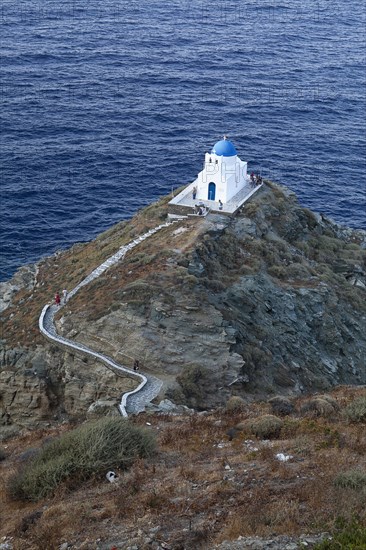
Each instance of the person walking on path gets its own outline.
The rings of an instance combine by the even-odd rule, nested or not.
[[[60,294],[57,292],[56,291],[55,298],[55,304],[58,306],[60,306],[61,301]]]
[[[66,289],[63,289],[62,293],[63,297],[63,304],[65,305],[67,301],[68,293]]]
[[[135,372],[139,370],[139,362],[136,358],[134,362],[133,368]]]
[[[197,187],[195,186],[194,188],[193,186],[192,195],[193,200],[195,200],[197,195]]]

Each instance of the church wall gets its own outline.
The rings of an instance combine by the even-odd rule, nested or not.
[[[247,185],[247,163],[243,161],[235,154],[231,156],[217,155],[211,152],[205,154],[203,169],[198,175],[197,179],[188,186],[181,196],[186,195],[191,204],[197,203],[202,200],[205,201],[209,200],[209,187],[214,195],[214,200],[217,204],[220,199],[224,204],[229,202],[232,197],[241,191]],[[196,187],[197,193],[193,203],[192,191]],[[177,204],[180,199],[173,199],[171,204]],[[210,186],[211,181],[215,186]]]
[[[193,183],[197,188],[197,200],[207,200],[208,196],[208,188],[210,181],[216,184],[216,192],[215,201],[221,200],[224,203],[229,201],[231,197],[240,191],[246,185],[247,163],[242,161],[237,157],[218,157],[213,154],[206,153],[204,169],[199,174],[197,180]]]

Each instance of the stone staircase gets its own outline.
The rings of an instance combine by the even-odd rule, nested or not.
[[[49,340],[57,344],[71,353],[77,354],[83,356],[89,356],[100,361],[107,367],[118,373],[123,372],[136,379],[140,382],[137,388],[122,395],[119,410],[122,416],[126,417],[130,414],[137,414],[145,409],[145,405],[155,398],[159,393],[163,384],[161,380],[151,375],[145,375],[134,371],[118,363],[108,356],[93,350],[82,344],[63,337],[57,334],[54,322],[54,316],[59,311],[62,306],[47,304],[43,309],[39,319],[39,327],[42,334]],[[162,229],[180,220],[171,220],[154,228],[122,247],[113,255],[96,268],[71,291],[68,295],[68,300],[78,292],[82,288],[98,277],[113,265],[122,259],[128,251],[135,247],[143,241]]]

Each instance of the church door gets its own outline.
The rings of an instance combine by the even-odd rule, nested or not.
[[[210,181],[208,188],[208,200],[210,200],[214,201],[215,199],[216,187],[215,183],[211,182]]]

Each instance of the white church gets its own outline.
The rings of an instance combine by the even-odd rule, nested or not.
[[[251,181],[247,173],[247,162],[241,160],[237,154],[235,146],[224,136],[222,140],[218,141],[213,147],[210,153],[205,153],[203,168],[194,182],[190,184],[180,193],[169,202],[169,213],[174,214],[188,213],[187,208],[194,214],[198,205],[204,208],[204,212],[211,211],[218,211],[224,214],[234,214],[247,199],[261,187],[261,183],[257,184]]]

